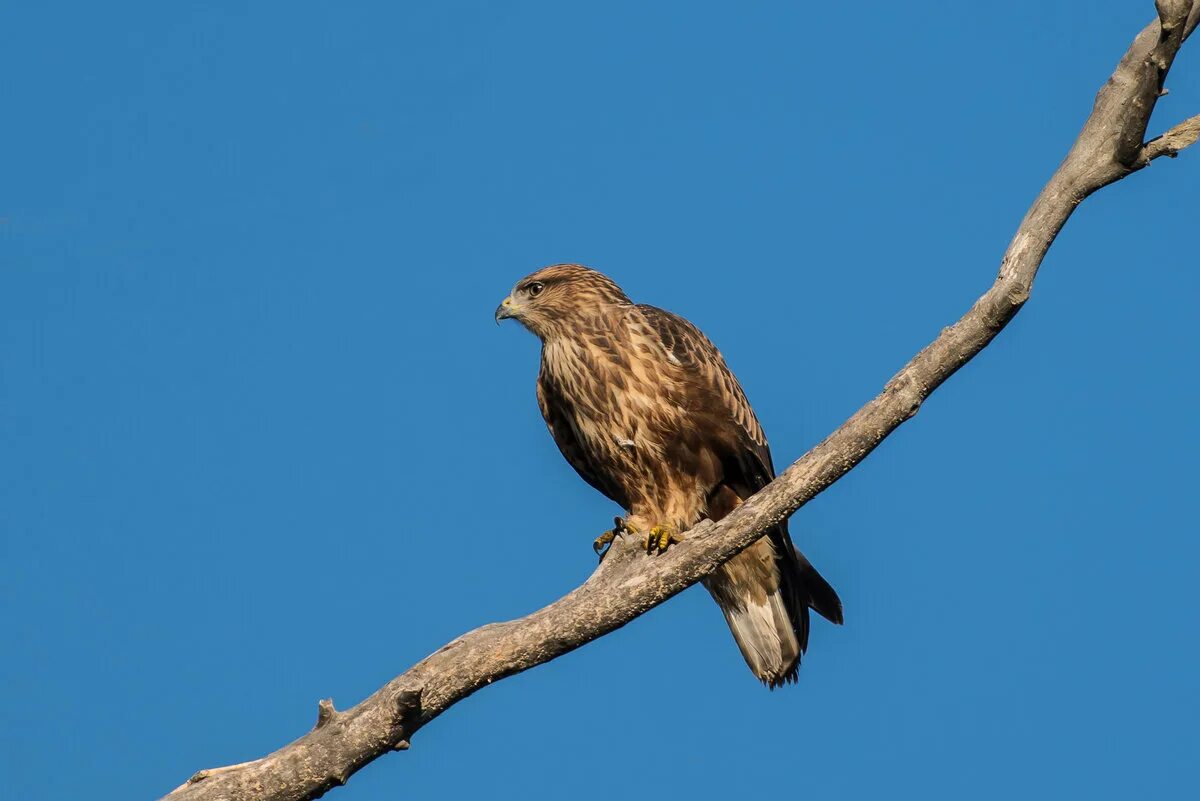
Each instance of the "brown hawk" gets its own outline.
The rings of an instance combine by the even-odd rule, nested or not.
[[[642,535],[646,551],[664,550],[701,519],[719,520],[775,477],[766,437],[740,386],[714,345],[688,320],[649,305],[634,304],[612,280],[600,273],[574,263],[546,267],[521,280],[496,311],[496,319],[514,318],[543,341],[537,395],[540,410],[561,453],[583,479],[626,510],[629,516],[595,542],[598,551],[622,531]],[[835,591],[792,544],[786,520],[704,580],[704,585],[718,603],[752,673],[772,689],[794,680],[808,641],[810,607],[833,623],[842,623],[842,605]]]

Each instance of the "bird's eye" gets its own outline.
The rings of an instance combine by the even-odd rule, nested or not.
[[[539,282],[532,282],[525,288],[530,297],[536,297],[541,294],[545,287],[543,283]]]

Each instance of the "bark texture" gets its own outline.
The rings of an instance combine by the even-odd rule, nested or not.
[[[1077,205],[1093,192],[1143,168],[1159,156],[1172,156],[1200,138],[1200,115],[1147,142],[1145,136],[1150,117],[1176,53],[1200,20],[1200,0],[1157,0],[1158,18],[1139,33],[1099,94],[1087,122],[1065,158],[1028,211],[1004,255],[996,282],[957,322],[947,328],[896,374],[873,400],[719,524],[705,522],[690,530],[686,541],[656,558],[638,557],[638,549],[617,543],[587,582],[555,603],[518,620],[484,626],[456,639],[400,675],[353,708],[338,712],[330,700],[320,701],[315,728],[275,752],[249,763],[200,771],[164,798],[174,801],[298,801],[315,798],[346,781],[364,765],[390,751],[407,749],[414,733],[458,702],[486,685],[558,657],[621,626],[700,580],[761,536],[763,532],[798,509],[858,464],[891,432],[915,414],[929,394],[979,352],[1002,330],[1027,301],[1044,255]]]

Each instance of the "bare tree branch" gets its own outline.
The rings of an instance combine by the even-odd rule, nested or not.
[[[1164,155],[1173,158],[1183,149],[1195,143],[1200,137],[1200,115],[1188,119],[1147,143],[1142,149],[1139,159],[1139,168],[1154,159]]]
[[[314,730],[260,760],[200,772],[166,797],[172,801],[246,800],[295,801],[315,798],[346,781],[359,768],[391,750],[405,750],[417,730],[481,687],[558,657],[625,624],[701,579],[856,466],[892,431],[916,413],[929,394],[979,352],[1004,328],[1027,300],[1044,255],[1077,205],[1093,192],[1144,167],[1159,156],[1175,154],[1200,138],[1200,117],[1193,117],[1155,140],[1144,141],[1150,116],[1177,51],[1200,19],[1200,0],[1157,0],[1158,18],[1140,33],[1096,98],[1093,110],[1071,150],[1029,209],[1004,255],[996,282],[959,321],[947,328],[888,382],[881,393],[765,488],[717,524],[706,522],[690,530],[687,540],[655,558],[638,557],[635,547],[617,545],[586,583],[558,601],[520,620],[484,626],[449,643],[349,710],[336,712],[331,701],[321,701]]]

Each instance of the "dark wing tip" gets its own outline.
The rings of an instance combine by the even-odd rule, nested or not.
[[[799,551],[793,548],[799,568],[800,578],[800,590],[806,597],[808,606],[830,622],[841,626],[844,622],[844,618],[842,602],[834,589]]]

